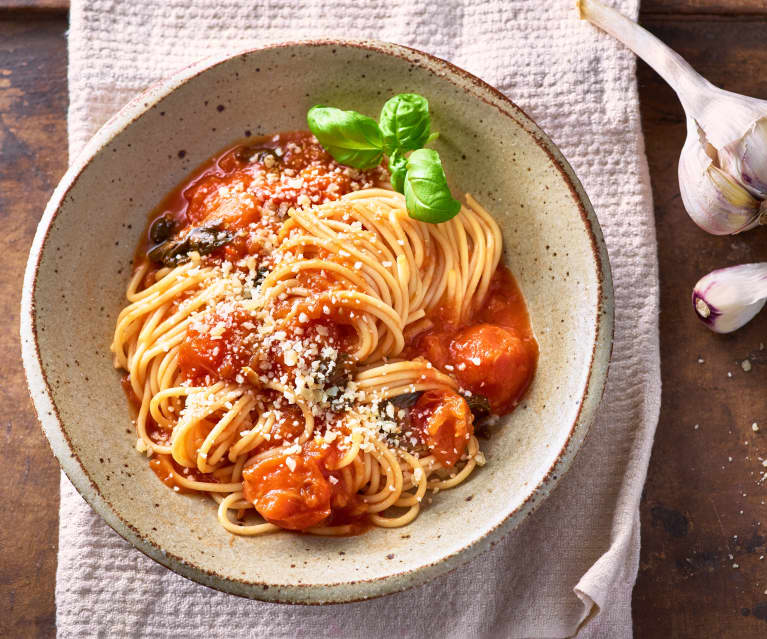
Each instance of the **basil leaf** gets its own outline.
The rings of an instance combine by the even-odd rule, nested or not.
[[[346,111],[332,107],[317,105],[308,110],[307,119],[309,128],[321,144],[338,163],[360,169],[369,169],[381,163],[383,147],[381,131],[377,123],[371,118],[351,110]]]
[[[271,270],[266,267],[262,266],[257,269],[255,277],[253,281],[253,286],[260,286],[264,281],[269,274]]]
[[[407,209],[411,218],[430,223],[439,223],[447,221],[457,215],[461,207],[460,203],[452,197],[438,153],[431,149],[418,149],[411,154],[407,161],[407,169],[404,188]]]
[[[475,393],[468,396],[466,395],[462,395],[466,401],[477,423],[491,414],[491,410],[489,400],[484,396]]]
[[[390,155],[395,149],[408,150],[415,150],[423,147],[429,137],[431,123],[428,102],[423,96],[408,93],[395,95],[384,104],[379,118],[381,131],[383,135],[384,150]]]
[[[418,400],[423,395],[423,391],[415,391],[417,392],[406,393],[398,395],[388,400],[387,401],[398,408],[410,408],[415,405]]]
[[[388,167],[391,176],[390,180],[393,188],[402,194],[404,190],[404,184],[407,167],[407,160],[402,154],[400,150],[394,150],[389,158]]]
[[[341,351],[336,358],[321,358],[319,362],[319,366],[315,374],[314,381],[327,389],[336,386],[344,389],[353,376],[356,366],[352,357],[347,353]]]
[[[206,255],[227,244],[234,238],[234,234],[229,231],[220,229],[218,225],[193,228],[182,238],[175,240],[167,240],[153,247],[147,252],[147,256],[151,261],[169,266],[175,266],[189,261],[189,252],[196,251],[201,255]]]

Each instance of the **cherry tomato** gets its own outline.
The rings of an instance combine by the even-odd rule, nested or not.
[[[429,390],[421,396],[411,410],[411,424],[432,453],[444,466],[451,467],[463,454],[473,431],[473,416],[465,399],[456,393],[449,391]]]
[[[245,499],[254,504],[259,514],[266,520],[285,529],[296,530],[305,530],[321,523],[330,516],[332,491],[330,484],[325,477],[317,460],[299,453],[291,455],[280,452],[257,460],[243,470],[243,491]]]
[[[487,398],[494,413],[502,414],[511,410],[529,385],[534,369],[534,357],[528,344],[521,339],[513,329],[491,324],[479,324],[465,328],[456,334],[450,344],[451,359],[455,369],[455,375],[463,387]]]

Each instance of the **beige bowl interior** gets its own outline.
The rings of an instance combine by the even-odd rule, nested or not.
[[[442,62],[404,48],[380,44],[304,43],[251,51],[219,63],[198,65],[151,89],[107,124],[75,163],[55,193],[33,246],[25,287],[22,338],[32,394],[52,447],[74,485],[109,524],[143,551],[182,574],[219,589],[267,600],[321,602],[366,598],[417,584],[460,563],[518,523],[547,495],[573,457],[599,399],[606,372],[612,328],[612,293],[606,256],[593,211],[562,157],[524,114],[485,85]],[[116,317],[122,306],[133,251],[150,209],[196,165],[250,131],[254,135],[305,127],[306,109],[319,102],[377,115],[385,99],[396,92],[420,92],[430,100],[439,149],[455,192],[470,192],[501,222],[505,243],[504,257],[524,291],[540,346],[540,365],[533,388],[498,436],[483,445],[489,463],[458,488],[438,494],[411,526],[337,539],[285,534],[248,538],[232,537],[218,525],[212,501],[173,493],[160,483],[135,449],[131,414],[108,350]]]

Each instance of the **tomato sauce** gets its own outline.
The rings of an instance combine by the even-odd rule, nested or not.
[[[264,441],[253,453],[258,453],[268,449],[285,445],[286,442],[292,441],[299,437],[305,430],[305,421],[301,410],[294,404],[289,404],[285,401],[280,402],[280,418],[276,420],[269,433],[269,438]]]
[[[385,169],[378,167],[363,172],[336,163],[308,131],[294,131],[256,138],[229,147],[195,169],[190,177],[169,193],[151,214],[146,231],[137,249],[134,264],[145,263],[147,251],[156,243],[151,236],[152,226],[161,218],[168,220],[176,237],[194,227],[215,221],[228,230],[238,230],[252,225],[269,227],[276,232],[283,221],[273,215],[264,215],[264,211],[284,213],[291,207],[333,201],[352,191],[378,186],[388,181]],[[232,261],[245,255],[261,253],[263,248],[253,244],[244,236],[239,236],[213,253],[214,257]]]
[[[469,323],[451,324],[443,318],[448,314],[441,308],[429,318],[435,323],[433,328],[414,337],[406,348],[405,357],[423,356],[440,370],[455,377],[463,389],[486,399],[492,412],[501,415],[511,412],[524,394],[533,379],[537,363],[538,347],[532,331],[524,299],[513,277],[506,267],[500,265],[493,276],[487,296]]]
[[[251,356],[252,331],[254,327],[249,316],[241,310],[235,309],[225,313],[215,313],[206,317],[198,323],[192,323],[187,332],[186,338],[179,347],[178,365],[186,379],[197,385],[216,380],[225,380],[234,381],[243,367],[249,364]]]
[[[186,468],[179,465],[170,455],[156,454],[149,460],[149,465],[151,469],[160,480],[167,486],[177,492],[182,493],[194,493],[195,491],[184,487],[178,479],[179,476],[196,481],[218,483],[218,479],[212,474],[202,473],[195,469]]]

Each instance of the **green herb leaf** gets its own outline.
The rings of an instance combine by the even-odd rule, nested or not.
[[[150,249],[147,253],[147,257],[154,262],[163,264],[167,266],[175,266],[190,261],[189,253],[195,251],[202,255],[206,255],[227,244],[234,238],[234,234],[227,230],[221,230],[218,225],[192,228],[183,238],[175,240],[168,239]]]
[[[474,393],[470,395],[462,395],[467,402],[476,422],[478,422],[490,415],[491,411],[489,400],[484,396]]]
[[[412,218],[429,223],[439,223],[447,221],[457,215],[461,207],[460,203],[452,197],[438,153],[431,149],[418,149],[411,154],[407,161],[407,169],[404,187],[407,210]]]
[[[388,167],[391,177],[391,183],[393,188],[402,194],[404,190],[404,184],[407,168],[407,160],[402,154],[401,150],[396,150],[389,156]]]
[[[321,144],[337,162],[360,169],[367,169],[377,166],[382,161],[383,145],[381,131],[377,123],[371,118],[351,110],[346,111],[332,107],[317,105],[308,110],[307,119],[309,128]]]
[[[388,400],[387,401],[398,408],[412,408],[423,394],[422,390],[417,392],[406,393],[398,395]]]
[[[342,351],[334,358],[321,358],[315,376],[315,382],[324,386],[324,388],[330,388],[334,386],[345,388],[353,376],[356,366],[352,356]]]
[[[257,269],[255,279],[254,277],[253,284],[255,286],[260,286],[264,281],[269,274],[270,273],[270,269],[266,267],[262,266]]]
[[[381,131],[383,135],[384,150],[390,155],[397,149],[404,151],[418,149],[424,146],[429,137],[431,123],[428,102],[424,97],[417,94],[397,94],[384,104],[379,118]]]

